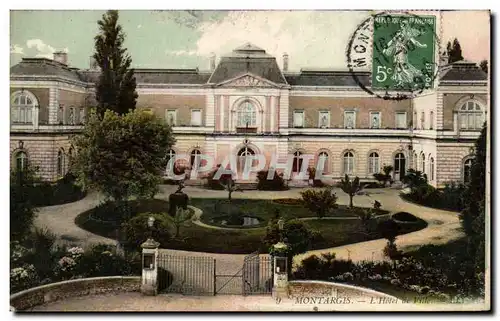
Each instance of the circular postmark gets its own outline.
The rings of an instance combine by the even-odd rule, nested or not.
[[[438,74],[437,56],[439,45],[439,40],[436,34],[436,17],[432,15],[416,15],[406,12],[394,13],[383,12],[373,15],[362,21],[355,30],[348,43],[346,53],[349,72],[358,86],[371,95],[386,100],[401,100],[414,98],[425,90],[433,88],[434,82]],[[372,70],[359,71],[368,67]]]

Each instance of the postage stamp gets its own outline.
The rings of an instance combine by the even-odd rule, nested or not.
[[[346,51],[348,67],[356,83],[364,90],[372,95],[388,100],[399,100],[411,98],[429,89],[433,88],[438,69],[436,52],[441,48],[436,32],[436,16],[417,15],[406,13],[390,13],[382,12],[367,18],[357,27],[350,40]],[[362,80],[354,71],[358,67],[371,66],[371,77]],[[393,94],[388,94],[389,90]]]
[[[387,10],[318,10],[304,11],[226,10],[11,10],[10,15],[10,48],[9,117],[0,117],[10,131],[9,151],[10,183],[10,222],[10,250],[10,311],[153,311],[158,312],[225,311],[371,311],[491,311],[492,286],[491,281],[490,122],[490,12],[485,10]]]

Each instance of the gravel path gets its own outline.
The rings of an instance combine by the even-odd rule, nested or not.
[[[374,189],[368,191],[368,195],[361,195],[354,197],[354,206],[372,207],[375,199],[381,202],[383,209],[393,212],[403,211],[411,213],[428,222],[428,227],[422,230],[399,236],[396,243],[401,250],[411,246],[432,243],[436,244],[443,243],[462,237],[459,220],[457,213],[429,208],[406,202],[399,197],[399,190],[391,189]],[[82,200],[67,204],[40,208],[36,222],[36,226],[47,226],[63,240],[84,246],[90,243],[103,242],[114,244],[114,240],[99,236],[79,228],[74,222],[77,215],[98,205],[104,198],[97,193],[90,193]],[[321,250],[310,251],[295,258],[297,262],[310,255],[331,252],[335,252],[338,258],[349,258],[356,261],[373,259],[378,260],[382,259],[382,250],[386,243],[384,239],[380,239]],[[287,198],[298,198],[302,189],[293,189],[286,191],[248,191],[233,194],[233,198],[262,199]],[[227,192],[209,190],[188,186],[183,190],[192,198],[227,198]],[[160,188],[160,193],[155,197],[168,200],[168,195],[176,190],[177,186],[163,184]],[[230,259],[240,257],[237,255],[197,253],[183,251],[169,250],[180,255],[187,253],[195,255],[208,255],[219,258]],[[349,201],[348,196],[337,188],[338,204],[348,205]]]

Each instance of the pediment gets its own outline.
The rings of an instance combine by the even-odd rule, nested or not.
[[[240,88],[245,87],[251,87],[256,88],[254,87],[265,88],[275,88],[280,87],[276,83],[255,75],[248,73],[247,74],[241,75],[232,79],[227,80],[216,85],[222,87],[236,87]]]

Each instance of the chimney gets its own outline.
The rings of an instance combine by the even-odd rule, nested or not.
[[[97,62],[94,57],[93,54],[91,57],[90,55],[89,65],[89,69],[92,70],[98,70],[99,68]]]
[[[67,65],[67,53],[62,51],[58,51],[53,53],[53,60],[65,65]]]
[[[215,53],[211,53],[210,58],[210,70],[213,71],[215,70],[216,64],[216,57]]]
[[[447,53],[448,52],[444,51],[440,54],[439,59],[439,66],[443,66],[448,65],[448,58],[449,58]]]
[[[283,72],[287,72],[288,71],[289,57],[287,53],[284,53],[283,56]]]

